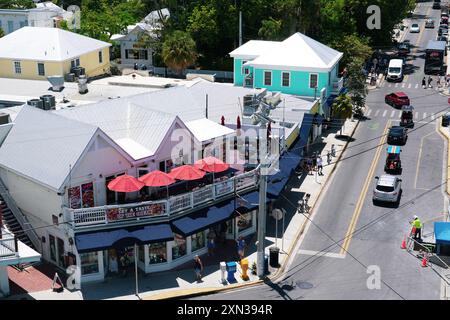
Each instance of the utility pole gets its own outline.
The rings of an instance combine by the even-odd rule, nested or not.
[[[208,120],[208,94],[206,94],[206,99],[205,103],[206,107],[206,114],[205,116]]]
[[[239,46],[242,46],[242,11],[239,11]]]
[[[266,127],[263,123],[260,135],[260,141],[259,145],[261,158],[260,167],[259,196],[258,224],[258,229],[257,238],[258,242],[257,247],[257,274],[260,278],[264,276],[265,252],[265,248],[264,241],[265,243],[266,225],[266,211],[267,213],[266,204],[267,180],[268,168],[270,164],[268,164],[267,144],[265,140],[266,134]]]

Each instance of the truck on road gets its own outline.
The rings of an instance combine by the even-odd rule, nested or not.
[[[430,40],[426,48],[425,53],[425,63],[424,70],[425,74],[437,74],[441,75],[445,71],[444,66],[444,58],[446,55],[446,41],[438,41]]]

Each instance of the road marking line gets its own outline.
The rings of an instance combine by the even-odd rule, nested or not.
[[[402,85],[402,88],[405,88],[406,84],[404,82]]]
[[[369,116],[371,114],[372,110],[373,109],[368,109],[368,111],[366,115],[367,116]]]
[[[401,118],[402,112],[403,111],[399,111],[398,119],[399,118]]]
[[[391,87],[393,85],[390,83],[389,82],[388,87]]]
[[[389,126],[391,122],[390,118],[387,122],[377,148],[372,162],[370,167],[360,195],[356,204],[355,210],[352,216],[352,218],[346,234],[344,240],[344,242],[341,248],[340,254],[346,253],[349,247],[356,225],[358,219],[362,210],[362,206],[365,198],[367,194],[368,188],[372,180],[372,177],[374,173],[384,145],[386,139]]]
[[[395,111],[394,109],[391,113],[390,117],[392,118],[394,116],[395,112]]]
[[[419,168],[421,157],[423,144],[424,138],[425,138],[430,135],[436,132],[433,132],[435,131],[431,132],[421,138],[421,142],[419,148],[419,152],[416,169],[416,173],[415,177],[414,188],[417,189],[417,181],[419,172]]]
[[[396,89],[399,85],[397,82],[395,85],[395,87]]]
[[[382,117],[385,117],[387,112],[387,110],[384,110]]]
[[[417,112],[415,112],[415,119],[418,119],[419,113]]]
[[[377,110],[375,113],[374,117],[375,115],[375,117],[379,114],[380,110]]]
[[[423,114],[423,119],[425,119],[427,114],[425,111]]]
[[[315,255],[319,256],[323,256],[327,257],[344,259],[345,257],[345,255],[337,253],[331,252],[322,252],[318,251],[306,250],[300,249],[302,250],[298,250],[297,254],[300,255],[308,255],[315,256]]]
[[[433,113],[431,116],[431,120],[434,121],[435,120],[435,116]]]
[[[409,82],[408,88],[411,88],[412,84],[410,83]]]

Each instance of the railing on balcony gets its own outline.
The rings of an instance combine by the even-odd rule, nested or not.
[[[250,73],[246,75],[244,79],[244,86],[247,87],[253,87],[253,73]]]
[[[130,204],[118,205],[110,205],[97,207],[78,209],[74,209],[64,208],[67,220],[71,221],[72,228],[78,228],[89,227],[133,220],[149,219],[157,217],[162,217],[188,210],[211,201],[217,201],[228,196],[234,192],[248,189],[257,185],[258,179],[258,169],[253,170],[236,176],[225,181],[221,181],[187,193],[170,197],[164,200],[140,202]]]
[[[0,230],[1,235],[0,242],[0,259],[2,259],[14,257],[18,256],[18,241],[16,237],[12,234],[3,229]]]
[[[338,78],[338,80],[333,82],[333,88],[332,92],[334,93],[338,93],[342,90],[343,86],[344,78],[342,77],[340,78]]]

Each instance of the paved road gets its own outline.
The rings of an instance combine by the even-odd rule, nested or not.
[[[397,124],[400,117],[399,111],[384,104],[384,95],[395,89],[395,85],[386,83],[369,94],[367,101],[366,121],[361,122],[350,145],[312,216],[312,222],[306,230],[304,238],[297,249],[283,281],[277,285],[267,285],[214,295],[199,297],[198,299],[399,299],[440,299],[440,278],[429,268],[420,268],[420,261],[400,248],[401,241],[409,229],[408,221],[417,213],[425,223],[424,234],[429,237],[432,233],[432,219],[441,219],[444,211],[443,175],[446,147],[443,139],[438,133],[435,113],[447,107],[447,98],[432,89],[422,89],[419,84],[423,76],[423,60],[421,51],[428,41],[436,37],[437,29],[427,29],[418,34],[407,33],[406,37],[417,46],[409,60],[412,72],[397,86],[409,95],[415,108],[415,129],[410,131],[408,141],[401,154],[402,164],[403,193],[399,208],[373,206],[371,198],[375,181],[374,176],[383,174],[386,145],[377,147],[386,140],[382,136],[390,125]],[[367,265],[379,268],[382,282],[380,289],[369,290],[367,286]],[[440,11],[431,9],[431,3],[422,3],[417,14],[423,27],[425,15],[439,19]],[[296,284],[291,291],[283,284]],[[318,256],[321,251],[324,255]]]

